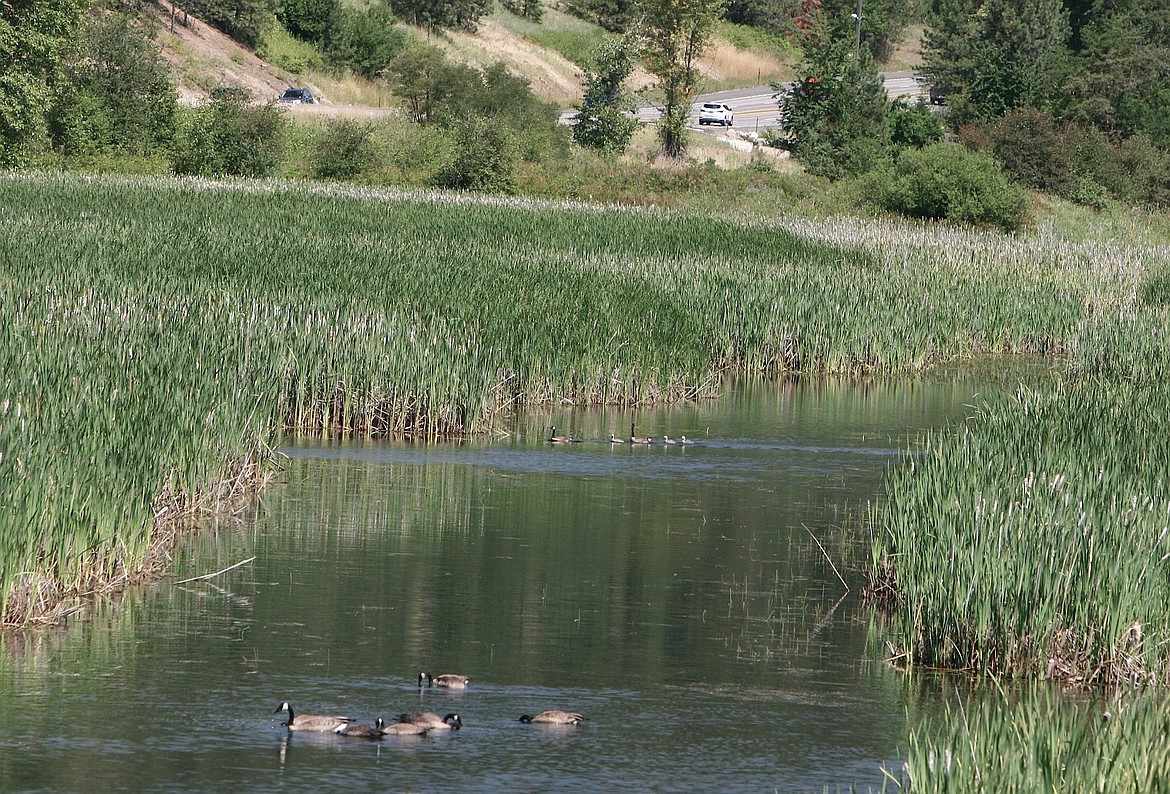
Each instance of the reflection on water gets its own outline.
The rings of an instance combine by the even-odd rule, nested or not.
[[[858,602],[865,541],[856,531],[887,467],[897,463],[910,435],[964,415],[976,389],[960,379],[948,383],[805,381],[737,384],[719,401],[635,411],[559,410],[520,418],[507,436],[441,445],[398,443],[306,443],[289,446],[283,482],[267,490],[253,520],[206,530],[181,549],[175,580],[221,569],[255,554],[256,561],[208,580],[134,590],[67,628],[0,637],[0,791],[104,788],[167,790],[318,788],[349,785],[430,790],[531,790],[564,785],[585,790],[618,787],[661,790],[821,790],[822,786],[881,785],[880,764],[898,756],[908,710],[924,707],[871,652],[870,617]],[[421,709],[462,715],[463,731],[373,742],[329,735],[287,734],[272,709],[287,698],[299,712],[347,713],[363,722]],[[591,721],[570,730],[524,725],[516,718],[547,708],[581,710]],[[471,675],[468,691],[419,690],[414,682],[421,670]],[[695,438],[688,447],[610,445],[602,439],[627,435],[631,421],[642,435]],[[587,441],[557,447],[544,441],[552,424]]]

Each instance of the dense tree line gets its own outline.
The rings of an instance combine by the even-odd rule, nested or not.
[[[1022,183],[1095,205],[1107,195],[1141,203],[1170,204],[1170,29],[1164,2],[1153,0],[934,0],[928,20],[925,54],[929,77],[946,88],[950,104],[949,124],[970,147],[996,155]]]
[[[926,11],[925,57],[927,78],[946,99],[947,113],[933,117],[924,110],[886,101],[871,55],[880,52],[887,35],[875,28],[857,49],[855,28],[850,32],[842,20],[853,0],[825,0],[821,7],[826,25],[810,42],[794,88],[780,102],[788,118],[786,143],[811,171],[834,179],[867,176],[865,181],[882,203],[935,211],[947,205],[885,189],[896,183],[922,190],[930,180],[897,176],[899,169],[914,167],[919,175],[931,172],[925,162],[936,159],[936,183],[945,174],[966,180],[964,189],[976,190],[978,170],[999,167],[1019,185],[1051,192],[1091,206],[1102,206],[1112,198],[1135,203],[1170,205],[1170,22],[1159,0],[932,0]],[[865,0],[862,28],[874,7],[887,18],[891,32],[899,27],[893,11],[882,11],[880,0]],[[942,118],[958,143],[935,146]],[[959,144],[988,158],[968,161],[953,148]],[[1017,218],[996,222],[1006,227],[1019,226]],[[988,217],[965,207],[968,217]],[[1003,207],[1022,207],[1016,200]]]
[[[32,143],[43,136],[48,110],[52,101],[51,81],[58,67],[62,51],[81,23],[85,7],[85,0],[4,0],[0,5],[0,60],[4,65],[0,75],[0,166],[10,166],[18,163]]]

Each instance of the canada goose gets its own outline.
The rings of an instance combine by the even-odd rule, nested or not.
[[[416,712],[400,714],[397,721],[401,724],[410,724],[424,727],[428,729],[447,730],[458,730],[463,726],[459,714],[452,713],[442,717],[433,712]]]
[[[624,444],[625,440],[618,438],[611,432],[608,439],[611,444]]]
[[[667,435],[663,435],[663,445],[673,445],[675,442]]]
[[[302,731],[323,732],[334,731],[339,727],[343,727],[352,721],[350,717],[313,715],[295,715],[289,703],[285,701],[273,713],[288,712],[287,722],[283,723],[290,731]]]
[[[470,684],[471,678],[461,675],[451,674],[443,674],[431,677],[426,671],[419,674],[419,684],[420,688],[426,686],[436,686],[450,688],[465,688]]]
[[[533,716],[523,715],[519,718],[519,721],[526,724],[534,724],[575,725],[588,719],[579,713],[559,710],[545,710]]]
[[[570,443],[576,443],[580,441],[580,439],[575,438],[570,435],[564,436],[558,436],[556,433],[556,426],[551,426],[551,433],[548,441],[555,444]]]
[[[339,735],[348,737],[370,739],[381,739],[385,735],[380,728],[362,724],[342,724],[332,729],[332,732]],[[378,722],[381,723],[380,717]]]
[[[376,722],[376,729],[384,736],[424,736],[431,730],[430,726],[412,723],[402,722],[387,724],[382,718],[378,718]]]
[[[630,439],[629,440],[631,444],[649,444],[653,441],[651,437],[639,437],[635,435],[635,427],[634,423],[631,423]]]
[[[694,443],[693,441],[688,439],[685,435],[681,435],[679,439],[676,443],[679,445],[690,445]]]

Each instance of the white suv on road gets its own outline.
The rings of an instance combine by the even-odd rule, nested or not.
[[[716,124],[723,125],[728,127],[732,126],[734,119],[734,113],[729,105],[722,103],[702,103],[699,113],[699,125]]]

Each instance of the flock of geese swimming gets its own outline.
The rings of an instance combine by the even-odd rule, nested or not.
[[[374,725],[357,724],[349,717],[330,715],[295,714],[288,701],[281,703],[274,713],[287,713],[287,721],[281,724],[291,731],[298,731],[336,734],[341,736],[372,740],[379,740],[389,736],[424,736],[431,731],[458,730],[462,728],[462,720],[458,714],[451,713],[441,717],[437,713],[428,711],[399,714],[396,722],[388,723],[381,717],[377,718]],[[565,725],[576,725],[588,719],[579,713],[560,710],[546,710],[537,714],[520,716],[519,721],[526,724]],[[437,686],[453,689],[465,689],[470,683],[470,677],[453,674],[432,676],[423,671],[419,676],[419,687]]]
[[[654,444],[686,446],[695,443],[682,434],[677,440],[665,435],[658,441],[651,437],[643,437],[635,434],[635,424],[631,423],[630,435],[628,439],[619,438],[611,432],[607,441],[612,444],[650,445]],[[556,426],[552,426],[548,442],[556,444],[581,443],[583,439],[568,435],[557,435]]]

